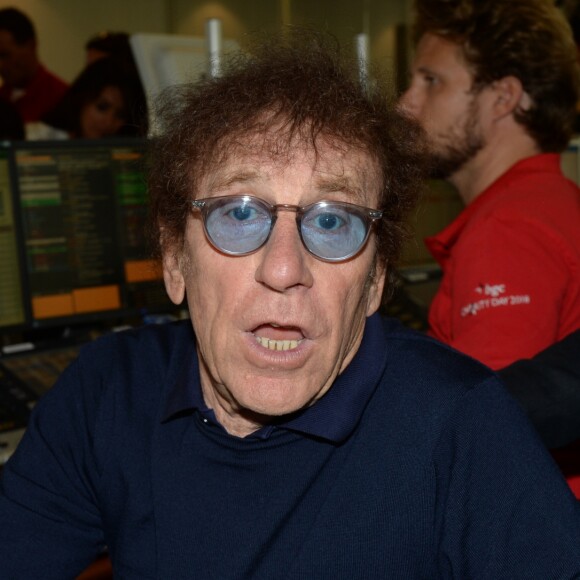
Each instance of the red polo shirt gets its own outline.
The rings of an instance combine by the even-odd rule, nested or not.
[[[560,169],[560,157],[555,154],[541,154],[518,162],[481,194],[442,233],[426,240],[426,245],[443,268],[443,279],[439,290],[432,303],[429,316],[432,335],[494,368],[500,368],[518,359],[529,357],[580,327],[580,191],[574,183],[564,177]]]
[[[8,85],[2,85],[0,88],[0,98],[12,102],[20,114],[24,123],[40,121],[44,115],[54,107],[61,100],[68,88],[68,84],[42,66],[39,66],[37,73],[25,89],[19,95],[19,91]]]

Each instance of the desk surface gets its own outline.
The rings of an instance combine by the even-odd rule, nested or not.
[[[111,563],[107,556],[101,556],[92,564],[82,574],[78,576],[76,580],[112,580],[113,578]]]

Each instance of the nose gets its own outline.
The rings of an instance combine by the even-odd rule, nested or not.
[[[296,218],[294,212],[279,212],[278,218],[267,243],[256,255],[259,261],[255,276],[256,281],[278,292],[285,292],[292,288],[312,286],[313,278],[310,266],[313,259],[302,244],[296,225]]]
[[[418,117],[419,111],[419,104],[418,93],[416,89],[412,83],[407,89],[401,96],[399,100],[398,104],[401,110],[415,117]]]
[[[109,112],[103,119],[103,131],[106,136],[114,135],[120,130],[124,123],[124,121],[117,116],[114,112]]]

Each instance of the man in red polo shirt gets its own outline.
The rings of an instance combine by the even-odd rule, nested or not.
[[[580,194],[577,186],[561,174],[559,153],[565,149],[572,135],[578,97],[579,75],[575,44],[569,27],[559,10],[544,0],[465,0],[451,3],[440,0],[418,0],[416,24],[418,42],[410,86],[400,104],[423,125],[431,145],[434,177],[446,179],[457,188],[467,208],[440,234],[427,240],[428,247],[443,269],[443,280],[430,309],[431,334],[498,370],[518,359],[530,357],[580,327]]]
[[[0,89],[0,98],[13,103],[25,123],[38,121],[61,100],[68,87],[64,81],[49,71],[40,63],[37,52],[37,42],[35,30],[33,24],[25,14],[14,8],[0,9],[0,73],[3,83]]]

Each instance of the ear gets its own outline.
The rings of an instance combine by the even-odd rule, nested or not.
[[[169,297],[174,304],[178,305],[182,303],[185,297],[185,278],[182,270],[183,266],[182,261],[173,249],[166,249],[164,253],[162,262],[163,266],[163,277],[166,290]]]
[[[367,317],[375,313],[379,308],[381,304],[385,282],[387,266],[385,262],[380,262],[377,259],[372,269],[369,273],[369,283],[367,302]]]
[[[524,110],[530,107],[530,98],[524,90],[522,83],[516,76],[507,76],[492,83],[492,89],[494,97],[493,102],[493,114],[495,119],[497,119],[510,115],[519,108]]]

